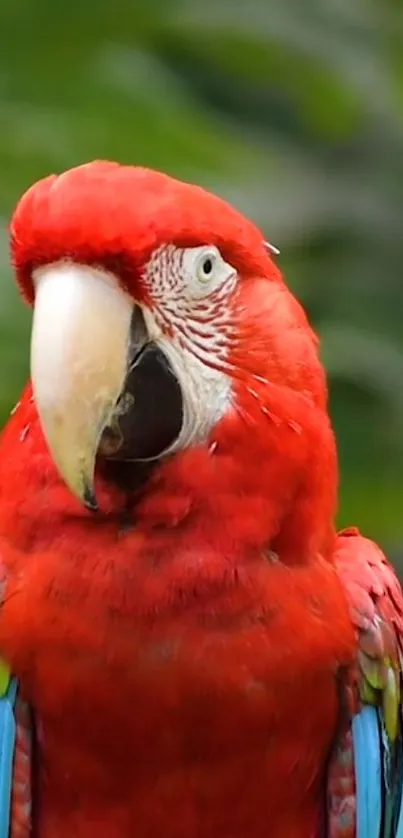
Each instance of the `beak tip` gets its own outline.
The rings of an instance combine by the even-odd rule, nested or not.
[[[85,505],[90,511],[95,512],[99,512],[99,507],[95,493],[93,487],[89,485],[86,485],[83,494],[83,501]]]

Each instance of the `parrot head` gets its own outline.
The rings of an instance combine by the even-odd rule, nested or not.
[[[53,461],[71,492],[90,508],[98,507],[93,474],[98,458],[132,461],[161,461],[195,446],[213,447],[224,443],[238,451],[259,440],[260,449],[286,461],[288,469],[296,468],[293,452],[297,450],[319,458],[320,444],[310,429],[314,424],[312,416],[326,417],[326,382],[317,353],[317,342],[303,311],[286,286],[260,231],[226,202],[200,188],[150,170],[104,162],[94,162],[38,182],[27,191],[16,208],[11,225],[11,248],[18,284],[34,310],[31,349],[31,368],[33,391],[41,424]]]

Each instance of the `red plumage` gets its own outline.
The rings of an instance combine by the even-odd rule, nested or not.
[[[34,838],[132,838],[176,838],[229,836],[236,838],[319,838],[325,814],[326,770],[341,713],[339,672],[355,667],[358,643],[345,590],[350,571],[344,563],[341,583],[333,524],[337,486],[335,445],[326,409],[326,387],[314,337],[304,315],[265,250],[260,232],[227,204],[201,190],[146,170],[96,163],[35,184],[22,199],[12,220],[12,257],[24,295],[32,302],[32,269],[65,258],[112,268],[128,291],[152,306],[152,295],[144,283],[142,268],[160,243],[183,245],[215,244],[239,272],[240,282],[231,304],[237,334],[230,355],[234,404],[213,430],[207,443],[178,453],[156,467],[145,482],[126,483],[113,480],[113,466],[99,463],[96,489],[102,511],[97,517],[82,508],[61,482],[45,444],[30,386],[4,431],[0,449],[0,553],[7,575],[0,617],[0,646],[35,713],[38,733],[35,762]]]

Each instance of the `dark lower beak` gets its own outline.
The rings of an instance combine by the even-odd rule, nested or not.
[[[156,459],[172,445],[180,434],[183,418],[183,406],[181,388],[168,360],[161,349],[153,342],[142,342],[141,338],[146,333],[142,312],[138,308],[132,321],[131,350],[134,356],[130,362],[124,386],[109,424],[104,428],[98,450],[101,456],[122,460],[137,460]]]

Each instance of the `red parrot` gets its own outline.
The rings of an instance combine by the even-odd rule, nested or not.
[[[2,435],[0,445],[0,556],[2,564],[0,650],[18,684],[10,830],[12,838],[251,838],[399,838],[402,775],[401,662],[403,599],[398,581],[379,548],[352,529],[337,535],[334,524],[338,479],[335,440],[328,414],[326,378],[318,356],[318,342],[302,309],[288,289],[259,230],[225,202],[202,189],[154,171],[96,161],[35,183],[20,200],[11,222],[11,253],[17,281],[32,310],[31,379]]]

